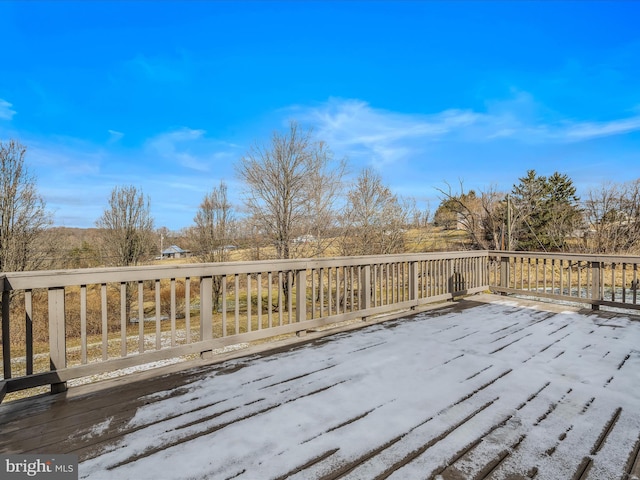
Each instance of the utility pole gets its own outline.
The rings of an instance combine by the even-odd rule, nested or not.
[[[507,193],[507,250],[511,251],[511,200],[509,195]]]

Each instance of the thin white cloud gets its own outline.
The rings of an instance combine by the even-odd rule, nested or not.
[[[199,159],[189,151],[192,142],[201,139],[204,135],[206,131],[198,129],[181,128],[176,130],[160,134],[147,141],[147,148],[164,158],[177,164],[191,169],[203,172],[207,172],[209,169],[207,164]]]
[[[109,129],[108,132],[110,136],[108,143],[115,143],[119,141],[120,139],[124,137],[124,133],[115,130]]]
[[[173,146],[179,142],[190,141],[202,138],[206,132],[201,129],[191,129],[184,127],[158,135],[149,141],[151,144],[156,146],[165,147],[169,145]]]
[[[223,163],[229,163],[235,156],[236,146],[223,142],[206,138],[206,131],[201,129],[192,129],[184,127],[160,134],[146,141],[146,148],[150,151],[170,162],[174,162],[178,165],[189,169],[201,172],[211,172],[213,167],[218,167]]]
[[[590,122],[568,121],[559,114],[540,104],[527,92],[515,91],[510,99],[486,102],[486,111],[451,109],[431,114],[405,114],[372,108],[368,103],[358,100],[330,99],[326,104],[306,108],[297,106],[288,112],[308,125],[314,126],[317,136],[328,142],[337,153],[353,157],[366,157],[371,165],[380,167],[417,157],[435,143],[445,141],[472,143],[500,142],[509,139],[527,144],[564,143],[575,143],[601,137],[625,134],[640,130],[640,115],[606,122]]]
[[[504,128],[497,131],[493,134],[491,134],[487,137],[488,139],[501,138],[505,138],[514,136],[517,132],[517,130],[513,128]]]
[[[528,144],[537,144],[578,143],[600,138],[622,135],[640,131],[640,116],[636,116],[604,122],[571,121],[567,120],[555,122],[524,123],[520,121],[514,121],[512,126],[506,126],[486,135],[487,140],[497,140],[505,138],[510,138]]]
[[[327,133],[346,143],[359,143],[390,142],[413,137],[428,137],[437,138],[457,128],[472,124],[478,120],[479,115],[473,112],[465,110],[447,110],[434,115],[421,115],[401,114],[373,108],[365,102],[357,100],[331,100],[326,106],[308,111],[307,119],[319,126],[319,133]]]
[[[28,147],[27,161],[38,181],[38,187],[54,216],[54,222],[59,225],[91,227],[102,212],[109,194],[113,187],[122,184],[139,185],[152,200],[152,211],[160,225],[170,225],[173,229],[191,224],[192,217],[205,192],[222,179],[226,181],[233,175],[232,166],[237,157],[238,147],[218,140],[207,138],[204,130],[180,128],[156,136],[148,140],[142,147],[110,148],[113,142],[101,145],[70,137],[54,136],[43,138],[26,137],[21,138]],[[169,198],[184,205],[180,212],[166,210],[160,205]],[[120,138],[123,133],[112,129],[108,134],[113,138]]]
[[[508,137],[528,143],[572,143],[591,140],[596,138],[626,134],[640,130],[640,114],[625,118],[619,118],[604,122],[583,121],[574,119],[568,119],[560,112],[555,111],[536,101],[530,93],[513,89],[512,97],[505,100],[491,100],[486,102],[487,111],[485,116],[487,128],[487,139],[496,139]]]
[[[184,54],[172,57],[161,56],[151,57],[142,55],[138,55],[125,63],[125,67],[136,75],[150,81],[172,83],[185,81],[189,79],[191,70],[189,59]]]
[[[578,123],[568,126],[564,132],[562,132],[566,139],[576,141],[587,140],[600,137],[618,135],[630,133],[636,131],[640,131],[640,114],[638,116],[606,122],[586,122]]]
[[[73,177],[73,176],[96,175],[100,174],[100,165],[106,156],[105,152],[87,145],[67,145],[56,142],[43,143],[34,141],[29,143],[27,154],[30,163],[47,172],[51,170],[55,171],[57,175]]]
[[[13,117],[17,112],[11,108],[13,105],[7,101],[3,99],[0,99],[0,119],[7,120],[11,120]]]
[[[453,132],[475,124],[482,119],[482,115],[468,110],[451,109],[432,115],[419,115],[403,114],[372,108],[368,103],[358,100],[347,100],[331,99],[326,105],[313,108],[295,108],[292,113],[299,115],[300,120],[314,126],[318,137],[328,142],[335,150],[348,156],[368,156],[371,164],[380,167],[402,160],[421,149],[420,144],[426,141],[436,141]]]

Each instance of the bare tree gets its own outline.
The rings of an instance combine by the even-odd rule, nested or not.
[[[52,224],[51,216],[46,210],[45,202],[37,191],[35,178],[31,174],[24,162],[27,148],[13,139],[6,142],[0,142],[0,272],[35,270],[43,267],[52,258],[51,243],[42,241],[43,232]]]
[[[291,122],[287,134],[274,132],[269,146],[255,145],[241,158],[236,171],[247,187],[245,205],[256,229],[260,235],[270,240],[275,246],[277,257],[287,259],[295,256],[295,240],[306,235],[315,240],[324,236],[325,232],[334,225],[335,207],[345,168],[344,162],[334,163],[332,154],[324,142],[314,142],[311,130],[301,131],[296,122]]]
[[[227,261],[229,256],[228,247],[232,240],[234,229],[234,222],[232,208],[228,200],[226,184],[221,180],[219,187],[214,187],[210,193],[206,194],[194,218],[195,226],[192,232],[192,251],[204,262],[220,262]],[[218,308],[222,289],[222,279],[219,275],[213,278],[213,306],[214,310]]]
[[[586,242],[586,248],[590,251],[597,253],[629,253],[638,254],[640,250],[640,179],[622,184],[614,183],[604,183],[599,187],[589,191],[584,206],[585,221],[588,227]]]
[[[135,266],[153,249],[154,222],[150,212],[150,201],[135,186],[123,186],[113,188],[106,208],[101,216],[96,222],[96,226],[101,230],[102,238],[101,247],[103,258],[106,264],[117,266]],[[126,316],[130,319],[131,306],[135,299],[135,283],[128,282],[125,286],[126,310]]]
[[[435,234],[432,211],[431,211],[429,202],[427,202],[420,207],[417,203],[415,198],[410,198],[412,217],[411,225],[412,229],[407,238],[407,242],[411,242],[414,247],[406,250],[411,251],[432,251],[438,249],[438,240],[440,236]]]
[[[108,264],[122,266],[135,266],[153,249],[153,239],[154,221],[150,212],[150,200],[134,186],[114,187],[109,198],[108,205],[102,215],[96,222],[96,226],[102,230],[102,246],[104,258]]]
[[[371,168],[365,168],[361,172],[356,182],[347,193],[347,202],[343,218],[342,253],[346,255],[365,255],[398,253],[404,251],[405,247],[404,233],[412,218],[413,211],[411,201],[402,199],[393,194],[389,188],[383,184],[380,176]]]
[[[419,208],[416,203],[415,198],[412,201],[414,205],[412,209],[413,211],[412,217],[413,217],[412,223],[414,228],[424,228],[429,226],[431,222],[431,216],[432,216],[429,202],[426,202],[423,208]]]
[[[453,218],[457,227],[466,232],[474,248],[485,249],[497,249],[501,243],[501,237],[504,230],[505,197],[503,193],[497,191],[492,187],[478,194],[473,190],[465,191],[462,181],[460,181],[460,192],[454,192],[448,183],[446,189],[437,189],[442,195],[441,205],[435,214],[447,219]]]
[[[302,233],[302,238],[310,238],[311,242],[294,242],[295,256],[320,256],[334,244],[336,237],[334,233],[337,226],[338,212],[337,204],[341,198],[344,188],[342,179],[345,173],[346,165],[345,161],[333,162],[333,155],[325,143],[321,141],[316,144],[312,154],[316,157],[314,161],[316,165],[324,167],[312,171],[308,179],[306,204],[307,220]],[[333,168],[327,167],[333,164]]]
[[[233,222],[232,207],[228,200],[227,189],[225,182],[221,181],[219,187],[214,187],[210,193],[206,194],[201,203],[194,219],[195,227],[193,234],[194,245],[192,251],[204,262],[220,262],[228,260],[228,252],[224,247],[230,244],[232,238]]]

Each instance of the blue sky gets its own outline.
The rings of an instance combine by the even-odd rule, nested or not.
[[[233,167],[254,142],[267,143],[273,130],[284,131],[292,118],[327,142],[337,158],[348,157],[352,178],[365,166],[373,166],[396,193],[413,197],[435,210],[439,202],[437,187],[464,182],[465,187],[509,189],[532,167],[545,176],[558,170],[571,176],[581,195],[605,181],[623,182],[640,178],[640,2],[413,1],[235,2],[210,1],[0,2],[0,139],[16,138],[29,147],[27,161],[58,226],[91,227],[104,210],[110,190],[119,185],[135,185],[150,197],[155,224],[175,230],[189,226],[204,195],[224,179],[232,199],[240,207],[243,189]]]

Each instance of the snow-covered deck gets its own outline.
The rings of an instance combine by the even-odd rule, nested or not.
[[[619,314],[591,313],[491,296],[479,296],[415,315],[317,339],[266,354],[258,354],[157,376],[109,381],[109,389],[79,387],[58,395],[0,405],[0,453],[77,453],[80,457],[80,479],[237,479],[422,478],[465,479],[470,478],[605,479],[638,478],[640,438],[640,323]]]

